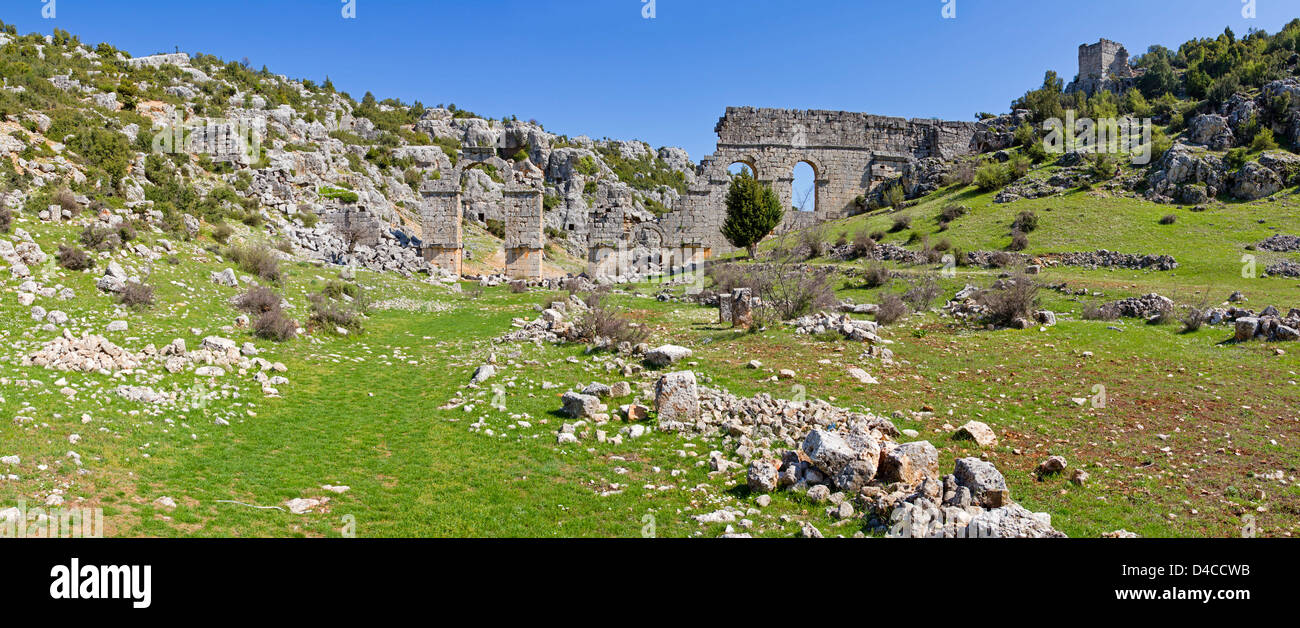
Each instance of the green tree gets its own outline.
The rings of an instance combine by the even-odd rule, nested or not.
[[[757,244],[773,230],[780,222],[783,214],[780,202],[775,192],[768,186],[745,174],[741,174],[732,179],[725,201],[727,213],[720,231],[733,246],[746,249],[750,258],[755,258]]]

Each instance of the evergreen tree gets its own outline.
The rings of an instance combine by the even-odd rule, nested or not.
[[[726,208],[726,217],[720,231],[733,246],[746,249],[751,259],[755,257],[757,244],[772,231],[780,222],[783,214],[780,202],[775,192],[768,186],[758,181],[746,173],[733,177],[725,200]]]

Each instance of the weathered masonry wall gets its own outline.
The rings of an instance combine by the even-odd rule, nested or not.
[[[462,216],[461,195],[458,181],[440,180],[426,182],[421,189],[423,200],[421,210],[423,242],[422,254],[431,264],[460,276],[462,270],[463,248]]]
[[[717,152],[703,160],[697,170],[698,183],[679,198],[672,211],[654,222],[655,234],[646,237],[647,230],[622,219],[620,208],[606,208],[590,215],[589,274],[621,274],[613,269],[674,268],[734,250],[719,232],[725,216],[725,197],[731,178],[728,169],[734,162],[747,164],[759,180],[771,184],[788,212],[780,230],[792,230],[855,213],[857,199],[880,183],[899,176],[910,161],[932,157],[947,159],[974,152],[973,142],[979,123],[886,117],[862,113],[813,110],[806,111],[729,107],[715,128],[719,138]],[[793,169],[801,162],[809,163],[815,175],[815,205],[812,211],[796,211],[792,209]],[[660,252],[651,251],[657,242]]]
[[[543,195],[541,191],[531,187],[509,186],[503,192],[505,199],[505,234],[506,274],[513,279],[540,279],[542,275],[543,250],[545,242],[543,232]]]
[[[809,163],[815,174],[816,203],[814,211],[817,222],[842,217],[852,212],[856,198],[881,182],[897,176],[908,161],[930,157],[950,158],[971,152],[971,141],[978,127],[975,122],[950,122],[928,119],[908,119],[860,113],[816,110],[801,111],[745,108],[729,108],[715,129],[719,136],[718,149],[711,160],[725,168],[737,162],[749,165],[758,179],[771,183],[786,207],[791,207],[793,170],[800,162]]]

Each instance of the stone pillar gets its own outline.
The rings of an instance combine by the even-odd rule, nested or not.
[[[719,306],[719,323],[726,324],[732,322],[732,312],[733,294],[718,294]]]
[[[433,265],[459,276],[462,270],[462,255],[463,251],[461,198],[459,182],[447,180],[425,181],[421,188],[422,203],[421,208],[422,230],[422,256]]]
[[[505,233],[506,274],[513,279],[540,279],[542,275],[542,262],[544,242],[543,229],[543,195],[541,191],[530,187],[508,186],[503,192],[506,204],[504,221]]]
[[[732,319],[734,327],[748,328],[752,325],[752,309],[751,290],[747,288],[738,288],[733,292],[732,311]]]

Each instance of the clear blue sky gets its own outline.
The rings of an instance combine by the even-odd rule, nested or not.
[[[1134,55],[1157,43],[1173,47],[1190,38],[1215,36],[1228,26],[1241,35],[1252,27],[1274,32],[1300,12],[1296,0],[1257,0],[1257,19],[1242,19],[1242,0],[1093,0],[1070,2],[1035,0],[956,0],[957,19],[942,18],[943,0],[655,0],[655,19],[642,19],[642,0],[355,0],[356,19],[343,19],[341,0],[56,0],[54,20],[40,17],[45,0],[4,0],[0,17],[23,33],[66,29],[92,44],[105,40],[137,56],[179,49],[250,62],[295,78],[332,79],[336,86],[358,98],[366,92],[428,104],[453,103],[491,118],[512,115],[540,120],[551,132],[644,141],[686,147],[697,161],[715,149],[714,125],[728,105],[853,110],[889,115],[969,120],[979,111],[1005,112],[1012,98],[1039,84],[1046,69],[1056,69],[1067,81],[1076,73],[1077,45],[1104,37],[1124,43]]]

